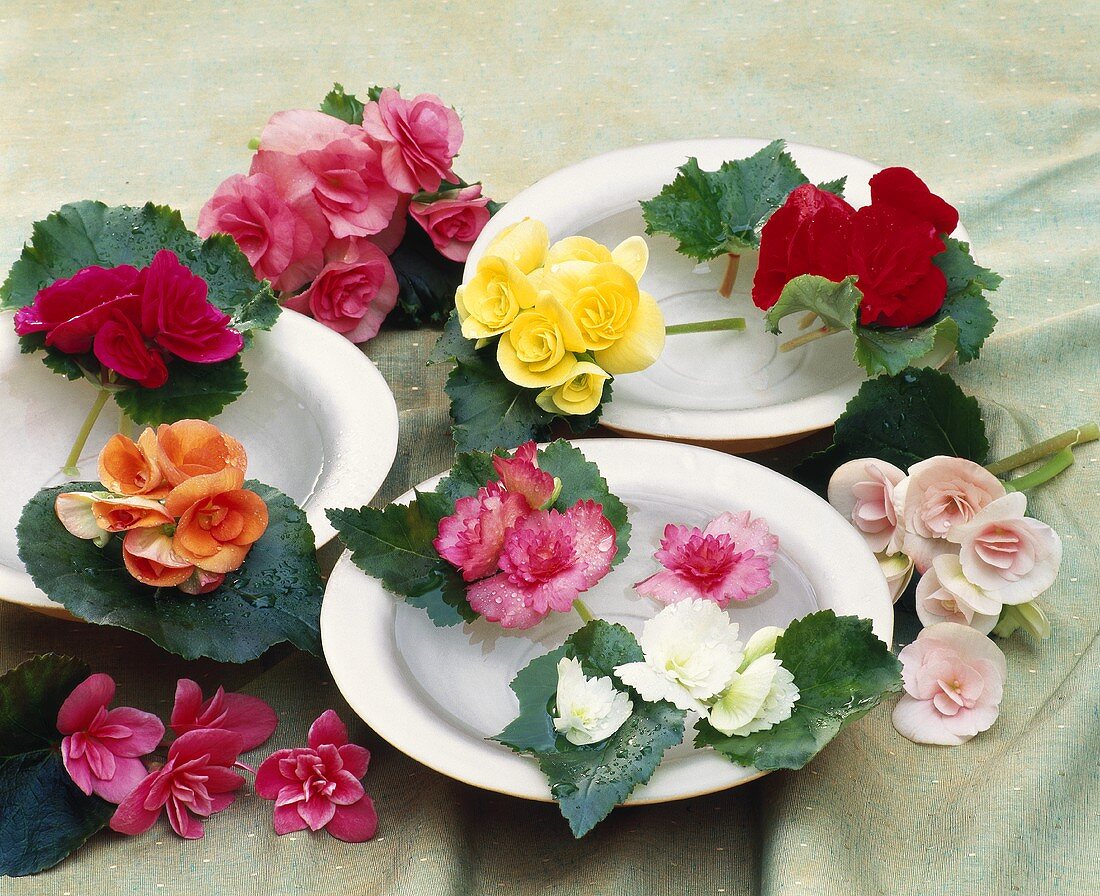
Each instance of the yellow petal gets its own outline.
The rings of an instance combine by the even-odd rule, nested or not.
[[[581,261],[597,263],[612,261],[612,253],[603,245],[589,238],[581,236],[571,236],[563,239],[553,244],[549,249],[545,263],[549,267],[567,261]]]
[[[526,218],[505,228],[490,242],[484,255],[503,258],[514,264],[526,275],[544,264],[549,244],[549,236],[546,226],[541,222],[530,218]]]
[[[608,348],[594,353],[595,362],[609,373],[615,375],[635,372],[645,369],[655,362],[662,352],[665,341],[665,324],[663,315],[655,299],[647,292],[640,292],[638,305],[622,337]]]
[[[479,261],[475,276],[456,293],[456,305],[462,325],[462,334],[469,339],[490,338],[508,330],[521,310],[532,307],[536,299],[536,292],[524,273],[511,262],[496,256],[485,256]]]
[[[548,292],[541,292],[536,301],[535,310],[554,320],[562,336],[564,348],[568,351],[579,352],[586,350],[586,343],[580,330],[577,326],[573,317],[565,305],[552,294]]]
[[[640,281],[647,267],[649,256],[648,245],[641,236],[632,236],[623,241],[611,251],[611,260],[625,269],[636,281]]]
[[[497,360],[502,372],[509,381],[526,388],[543,388],[559,385],[570,378],[577,363],[576,356],[566,352],[558,362],[546,370],[539,372],[532,370],[529,365],[520,360],[510,339],[505,335],[498,343]]]
[[[604,370],[590,362],[578,362],[570,378],[560,386],[545,389],[536,397],[536,402],[542,409],[554,414],[583,415],[590,413],[598,406],[603,396],[604,384],[610,377]]]
[[[540,285],[540,292],[549,292],[563,304],[568,305],[572,298],[581,287],[590,271],[596,266],[593,262],[576,260],[567,260],[544,269]]]

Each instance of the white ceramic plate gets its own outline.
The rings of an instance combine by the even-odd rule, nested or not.
[[[248,476],[280,488],[304,508],[319,547],[336,534],[325,515],[325,508],[362,505],[372,500],[395,459],[399,421],[393,395],[377,368],[357,347],[324,326],[300,314],[284,310],[271,332],[260,332],[242,357],[249,375],[247,392],[212,421],[245,444],[249,459]],[[0,478],[0,599],[56,613],[62,608],[35,588],[18,557],[14,530],[23,506],[39,489],[66,481],[59,470],[96,393],[92,384],[67,381],[48,370],[37,356],[20,354],[9,314],[0,316],[0,394],[6,424],[0,431],[0,463],[6,474]],[[107,404],[88,440],[80,463],[81,479],[96,480],[97,453],[119,424],[116,404]]]
[[[670,336],[660,360],[643,372],[615,377],[614,398],[604,409],[602,423],[623,433],[701,443],[719,443],[734,450],[754,450],[779,444],[832,425],[865,378],[852,359],[852,338],[841,333],[781,355],[776,347],[797,331],[797,315],[783,322],[788,331],[778,337],[764,331],[762,313],[753,306],[749,295],[756,266],[756,253],[742,255],[732,298],[725,301],[716,292],[726,268],[723,258],[702,266],[675,251],[675,242],[664,235],[647,236],[651,259],[641,286],[656,297],[669,324],[736,316],[747,318],[746,332]],[[676,141],[628,148],[597,156],[553,173],[517,195],[489,223],[473,247],[464,278],[470,279],[487,245],[501,228],[529,216],[547,224],[552,240],[580,233],[612,247],[627,236],[646,233],[639,201],[651,198],[676,176],[676,168],[694,155],[706,170],[759,151],[766,140],[723,138]],[[815,184],[847,175],[846,197],[856,208],[870,202],[868,180],[880,168],[866,160],[829,150],[790,142],[787,147],[807,177]],[[969,238],[960,226],[954,235],[964,240]]]
[[[379,581],[358,570],[345,552],[329,580],[320,617],[324,651],[335,681],[352,708],[381,736],[409,756],[443,774],[481,788],[528,799],[550,800],[550,791],[534,760],[485,739],[501,731],[518,713],[518,703],[508,683],[533,658],[559,646],[581,624],[576,614],[554,614],[527,632],[509,632],[483,620],[446,629],[436,628],[424,613],[386,592]],[[632,528],[629,557],[583,598],[595,615],[627,626],[635,635],[660,606],[635,594],[630,586],[659,568],[653,558],[666,522],[702,525],[722,511],[746,510],[765,517],[780,540],[780,553],[773,567],[774,584],[767,592],[729,610],[745,639],[763,625],[783,625],[823,607],[872,619],[875,633],[888,643],[892,635],[893,610],[886,584],[874,557],[853,527],[815,494],[775,472],[751,462],[703,448],[649,440],[595,439],[575,443],[602,471],[612,491],[628,504]],[[688,742],[670,750],[650,782],[633,793],[630,803],[662,802],[722,790],[758,777],[762,772],[734,765],[710,751],[694,750]],[[434,489],[438,477],[418,487]]]

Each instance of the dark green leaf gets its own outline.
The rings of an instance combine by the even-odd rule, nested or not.
[[[833,194],[840,197],[843,197],[847,179],[846,175],[839,178],[829,181],[821,183],[817,185],[819,189]]]
[[[364,105],[354,95],[346,93],[342,85],[334,82],[333,88],[326,96],[320,105],[320,111],[353,125],[361,125],[363,121]]]
[[[917,366],[946,359],[956,347],[959,331],[954,319],[945,316],[934,324],[916,327],[887,329],[857,326],[854,358],[872,377],[884,373],[893,375],[910,366]]]
[[[169,376],[164,385],[156,389],[133,388],[115,392],[115,400],[131,420],[140,425],[153,425],[187,419],[209,419],[217,414],[245,391],[247,375],[239,355],[213,364],[200,364],[174,359],[168,364]]]
[[[726,736],[701,719],[696,726],[696,747],[710,746],[734,762],[764,770],[802,768],[848,724],[863,716],[887,694],[901,689],[900,662],[891,654],[888,646],[873,634],[870,621],[852,616],[839,617],[831,610],[824,610],[792,622],[776,643],[775,655],[792,674],[800,693],[791,717],[769,729],[740,737]]]
[[[165,649],[188,659],[204,656],[222,662],[245,662],[257,657],[273,645],[287,641],[304,650],[319,654],[319,611],[324,589],[316,559],[314,536],[303,513],[288,496],[269,486],[250,480],[244,486],[256,492],[267,504],[270,522],[264,535],[253,545],[242,568],[227,575],[221,587],[205,595],[188,595],[176,589],[153,588],[136,582],[125,569],[121,556],[121,538],[113,538],[104,549],[67,534],[53,512],[55,496],[64,491],[93,491],[101,488],[100,483],[73,483],[40,491],[25,507],[17,528],[20,556],[37,587],[79,617],[93,623],[114,625],[141,633]]]
[[[0,677],[0,875],[23,876],[52,867],[81,846],[93,834],[104,826],[112,815],[115,807],[98,797],[82,794],[65,771],[59,751],[61,736],[56,727],[57,714],[66,696],[91,673],[86,664],[76,659],[51,654],[33,658]]]
[[[456,311],[452,311],[449,315],[440,336],[434,346],[428,360],[429,365],[440,363],[459,361],[472,361],[477,360],[479,356],[475,348],[475,341],[468,339],[462,335],[461,324]]]
[[[783,140],[777,140],[746,159],[725,162],[716,172],[703,171],[694,157],[681,166],[673,182],[665,186],[657,197],[641,203],[648,233],[666,233],[678,241],[681,253],[705,262],[724,253],[759,247],[759,232],[767,217],[784,202],[792,190],[808,181],[784,147]]]
[[[479,450],[488,451],[498,448],[512,448],[532,439],[543,440],[549,436],[553,416],[540,408],[535,401],[537,390],[521,388],[506,379],[493,359],[483,358],[484,352],[495,352],[495,346],[491,346],[472,361],[459,361],[447,379],[445,390],[451,401],[451,415],[454,422],[453,435],[459,451]]]
[[[386,327],[400,327],[443,326],[454,307],[455,291],[462,281],[463,265],[446,258],[437,251],[428,235],[410,215],[403,240],[390,257],[390,261],[396,275],[400,289],[396,308],[386,317]]]
[[[784,287],[777,301],[767,312],[765,318],[767,327],[771,333],[779,333],[781,321],[790,314],[811,311],[816,313],[823,323],[836,330],[854,330],[857,322],[857,311],[863,295],[855,285],[855,277],[848,277],[838,283],[822,277],[808,274],[793,278]]]
[[[945,251],[932,259],[947,278],[947,294],[940,317],[950,316],[959,328],[957,351],[960,362],[965,363],[978,357],[982,344],[992,332],[997,321],[990,308],[986,293],[996,290],[1002,281],[999,275],[976,264],[969,252],[969,245],[949,237],[944,237]]]
[[[377,85],[374,85],[368,88],[367,94],[369,101],[374,102],[378,101],[384,88]],[[399,90],[401,86],[397,85],[394,89]]]
[[[26,354],[43,351],[42,363],[49,369],[71,380],[84,378],[85,369],[94,370],[100,365],[93,355],[68,355],[53,347],[45,345],[46,333],[38,332],[17,337],[21,353]]]
[[[492,462],[493,454],[482,451],[471,451],[457,454],[449,474],[440,481],[437,492],[445,497],[450,506],[447,513],[453,512],[455,502],[460,498],[475,495],[482,486],[491,481],[495,481],[499,479]]]
[[[554,751],[559,738],[554,728],[551,713],[556,692],[558,679],[556,666],[560,659],[573,655],[568,645],[564,645],[549,653],[535,658],[517,674],[510,686],[518,698],[520,707],[519,715],[499,734],[492,738],[518,752],[542,753]]]
[[[992,271],[977,264],[969,253],[969,244],[950,237],[944,237],[945,251],[934,257],[933,262],[941,269],[947,280],[947,294],[951,295],[968,290],[976,286],[982,290],[990,291],[997,290],[1003,279]]]

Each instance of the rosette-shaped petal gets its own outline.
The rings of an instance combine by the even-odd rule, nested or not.
[[[237,488],[243,483],[247,465],[247,454],[240,442],[222,432],[214,425],[202,420],[182,420],[172,424],[161,424],[156,433],[157,463],[164,477],[172,487],[196,478],[220,476],[227,470],[232,471],[228,480],[217,480],[233,483],[230,487]],[[148,446],[147,450],[152,450],[147,441],[139,443]]]
[[[633,713],[633,704],[628,695],[616,689],[610,677],[586,677],[580,661],[574,658],[562,658],[557,665],[558,681],[555,700],[556,710],[553,720],[555,730],[573,744],[584,745],[602,742],[615,733]]]
[[[363,128],[370,137],[380,145],[382,166],[388,181],[395,189],[411,194],[437,191],[443,180],[454,182],[456,177],[452,169],[452,161],[462,144],[463,130],[457,113],[433,94],[421,94],[409,100],[403,99],[395,89],[387,88],[381,91],[377,102],[368,104],[364,111]]]
[[[528,218],[502,229],[490,242],[483,256],[494,256],[508,261],[525,274],[529,274],[546,264],[549,241],[547,228],[542,222]]]
[[[107,490],[116,494],[160,499],[166,496],[171,487],[160,466],[160,456],[156,435],[152,429],[145,429],[136,443],[122,433],[112,436],[101,451],[98,460],[99,479]]]
[[[197,477],[183,482],[168,495],[164,507],[179,520],[172,541],[173,550],[181,559],[209,572],[227,573],[240,567],[253,543],[262,536],[268,525],[268,512],[265,502],[253,491],[233,487],[237,471],[231,468],[210,477]]]
[[[743,736],[772,727],[790,717],[800,694],[791,672],[784,667],[772,652],[766,652],[749,661],[747,657],[728,687],[709,708],[707,716],[712,727],[728,736]],[[753,646],[751,639],[745,654],[752,650]]]
[[[603,398],[605,384],[611,378],[609,374],[593,362],[579,361],[573,369],[571,377],[559,386],[549,387],[538,394],[535,401],[541,408],[551,414],[583,416],[592,412],[598,407]]]
[[[510,457],[493,456],[492,463],[501,483],[507,491],[522,494],[533,509],[545,508],[555,499],[560,489],[560,481],[538,467],[536,442],[530,441],[516,449]]]
[[[506,491],[499,483],[490,482],[474,496],[461,498],[456,502],[453,514],[441,519],[433,545],[440,556],[459,569],[465,581],[472,582],[493,574],[497,571],[506,531],[519,520],[531,514],[531,507],[522,493]]]
[[[157,389],[167,381],[168,373],[164,358],[158,350],[149,346],[143,333],[130,316],[117,311],[109,318],[101,323],[95,334],[92,348],[96,359],[105,367],[145,388]]]
[[[958,557],[948,554],[938,556],[917,584],[915,599],[917,613],[923,625],[929,626],[946,621],[967,625],[984,634],[989,634],[997,623],[1002,607],[1001,601],[969,582],[964,574]]]
[[[898,521],[894,497],[894,487],[905,478],[905,473],[894,465],[872,458],[862,458],[844,463],[833,473],[828,486],[828,499],[830,504],[854,525],[873,552],[897,553],[889,549],[894,543]]]
[[[888,205],[903,211],[918,219],[930,224],[937,233],[951,234],[957,226],[959,218],[957,210],[936,194],[932,193],[924,182],[912,170],[902,167],[890,167],[877,172],[869,181],[872,205]]]
[[[497,360],[502,372],[509,381],[525,388],[545,388],[560,385],[572,377],[578,363],[575,352],[584,350],[584,343],[573,319],[560,302],[548,293],[541,293],[536,299],[534,307],[519,314],[508,331],[499,339],[497,347]]]
[[[413,201],[409,207],[409,213],[428,235],[437,251],[446,258],[460,262],[466,262],[473,244],[490,219],[491,214],[488,208],[489,198],[482,195],[481,184],[473,184],[463,188],[443,191],[430,203]]]
[[[177,587],[187,582],[193,575],[195,568],[191,562],[180,557],[173,548],[173,539],[160,528],[152,529],[135,529],[127,532],[123,541],[122,552],[124,564],[130,575],[144,584],[156,587]]]
[[[534,307],[537,293],[526,274],[508,260],[487,254],[478,263],[475,275],[467,284],[459,287],[456,293],[456,309],[462,325],[462,335],[468,339],[480,339],[493,337],[510,329],[520,312]]]
[[[127,531],[134,529],[160,527],[174,522],[172,516],[168,514],[161,502],[145,497],[125,497],[103,496],[103,493],[94,493],[97,497],[91,505],[91,510],[97,524],[102,530],[113,533]]]

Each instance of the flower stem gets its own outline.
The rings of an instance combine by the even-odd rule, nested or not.
[[[594,621],[595,617],[587,606],[582,600],[576,599],[573,604],[573,607],[585,624]]]
[[[810,311],[805,313],[798,323],[798,328],[800,331],[804,331],[814,323],[818,316],[816,312]]]
[[[727,257],[727,266],[723,280],[718,290],[719,295],[725,298],[730,298],[736,278],[739,266],[740,255],[728,252]]]
[[[1100,426],[1095,422],[1090,422],[1057,435],[987,466],[986,470],[995,475],[999,475],[1044,458],[1063,449],[1073,447],[1100,439]]]
[[[78,462],[87,440],[106,402],[110,396],[110,391],[106,389],[100,389],[95,400],[84,421],[62,469],[64,476],[75,477],[79,475]]]
[[[1067,446],[1052,456],[1046,463],[1029,473],[1004,482],[1007,491],[1012,492],[1025,491],[1043,484],[1057,475],[1074,463],[1073,449]]]
[[[238,760],[233,763],[233,767],[241,769],[249,772],[253,774],[253,775],[257,774],[257,769],[249,765]]]
[[[708,332],[725,331],[743,331],[746,327],[745,319],[737,317],[712,320],[666,326],[666,335],[677,335]]]
[[[792,339],[780,345],[779,352],[787,352],[806,344],[841,331],[840,328],[823,327],[814,330]]]

